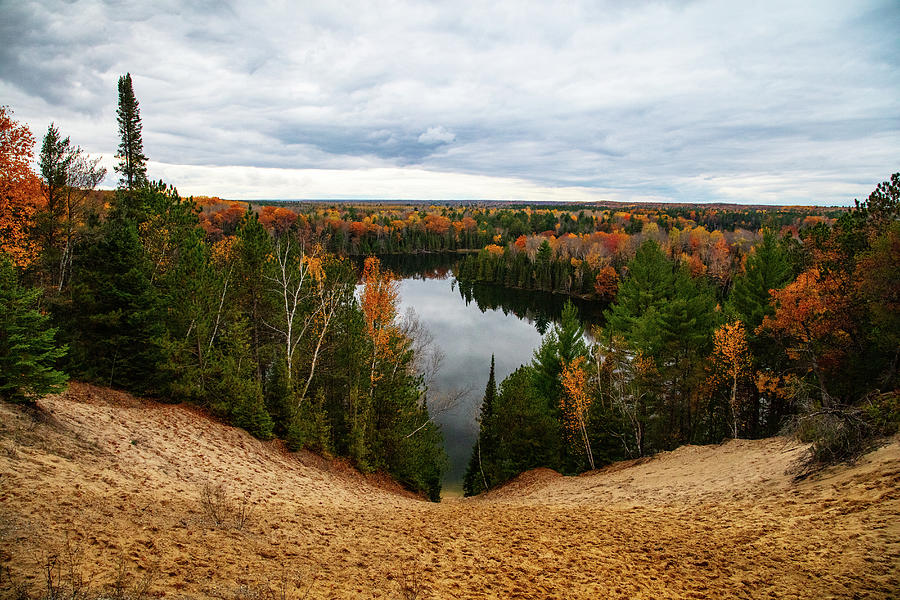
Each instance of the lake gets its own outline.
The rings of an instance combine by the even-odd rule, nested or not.
[[[434,385],[441,394],[469,390],[453,408],[434,415],[442,430],[450,467],[444,478],[444,495],[461,495],[461,484],[477,434],[476,418],[489,375],[491,355],[495,355],[495,376],[498,384],[522,364],[529,363],[542,338],[561,313],[566,297],[548,293],[509,289],[491,285],[463,285],[454,280],[453,269],[457,255],[425,255],[421,256],[382,257],[382,264],[400,277],[401,314],[411,307],[434,338],[434,342],[445,356]],[[576,300],[583,321],[587,324],[601,322],[603,304]]]

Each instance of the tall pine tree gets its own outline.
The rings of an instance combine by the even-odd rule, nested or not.
[[[147,157],[143,154],[142,129],[139,106],[134,94],[130,72],[118,79],[118,103],[117,118],[120,136],[120,142],[117,156],[119,163],[114,169],[122,175],[119,185],[128,190],[133,190],[141,187],[148,182],[146,165]]]
[[[481,405],[479,421],[479,432],[466,473],[464,477],[463,487],[465,495],[473,495],[489,488],[490,484],[484,471],[482,464],[493,456],[493,427],[492,418],[497,392],[495,373],[495,358],[492,353],[491,364],[488,381]]]

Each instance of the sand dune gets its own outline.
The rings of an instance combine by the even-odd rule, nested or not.
[[[549,470],[531,471],[484,497],[431,504],[414,497],[383,478],[361,476],[343,462],[287,452],[277,443],[261,443],[239,430],[219,424],[194,409],[134,399],[126,394],[74,383],[67,393],[41,401],[48,418],[35,421],[20,409],[0,404],[0,561],[16,580],[40,584],[42,568],[59,555],[97,590],[110,581],[120,563],[136,576],[152,572],[151,596],[238,598],[271,597],[310,598],[434,598],[896,598],[900,589],[900,447],[897,439],[850,466],[836,467],[799,483],[787,472],[805,449],[785,439],[734,441],[715,447],[686,447],[648,459],[620,463],[580,477],[563,477]],[[217,527],[205,504],[204,493],[218,490],[227,501],[223,524]],[[251,509],[245,524],[238,529],[240,507]],[[65,548],[79,550],[74,559],[67,559]]]

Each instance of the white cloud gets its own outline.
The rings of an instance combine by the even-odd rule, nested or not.
[[[456,139],[456,135],[441,126],[436,127],[430,127],[418,137],[418,143],[425,145],[435,145],[452,143]]]

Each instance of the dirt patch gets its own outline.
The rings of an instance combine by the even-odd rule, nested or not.
[[[850,466],[835,467],[799,483],[786,472],[804,448],[784,439],[736,441],[713,447],[686,447],[649,459],[618,464],[580,477],[565,477],[546,469],[530,472],[483,498],[429,503],[398,491],[397,485],[360,475],[345,462],[286,452],[281,443],[260,442],[193,409],[146,401],[101,388],[73,383],[68,393],[46,399],[41,405],[54,418],[36,422],[18,408],[0,404],[0,561],[14,579],[39,588],[46,561],[75,554],[72,567],[96,588],[110,582],[121,563],[137,577],[153,573],[152,595],[170,598],[266,598],[265,590],[283,590],[292,598],[403,598],[543,598],[891,598],[900,587],[900,442],[895,440]],[[210,486],[218,488],[225,518],[216,524],[202,498]],[[250,514],[239,524],[242,509]]]

